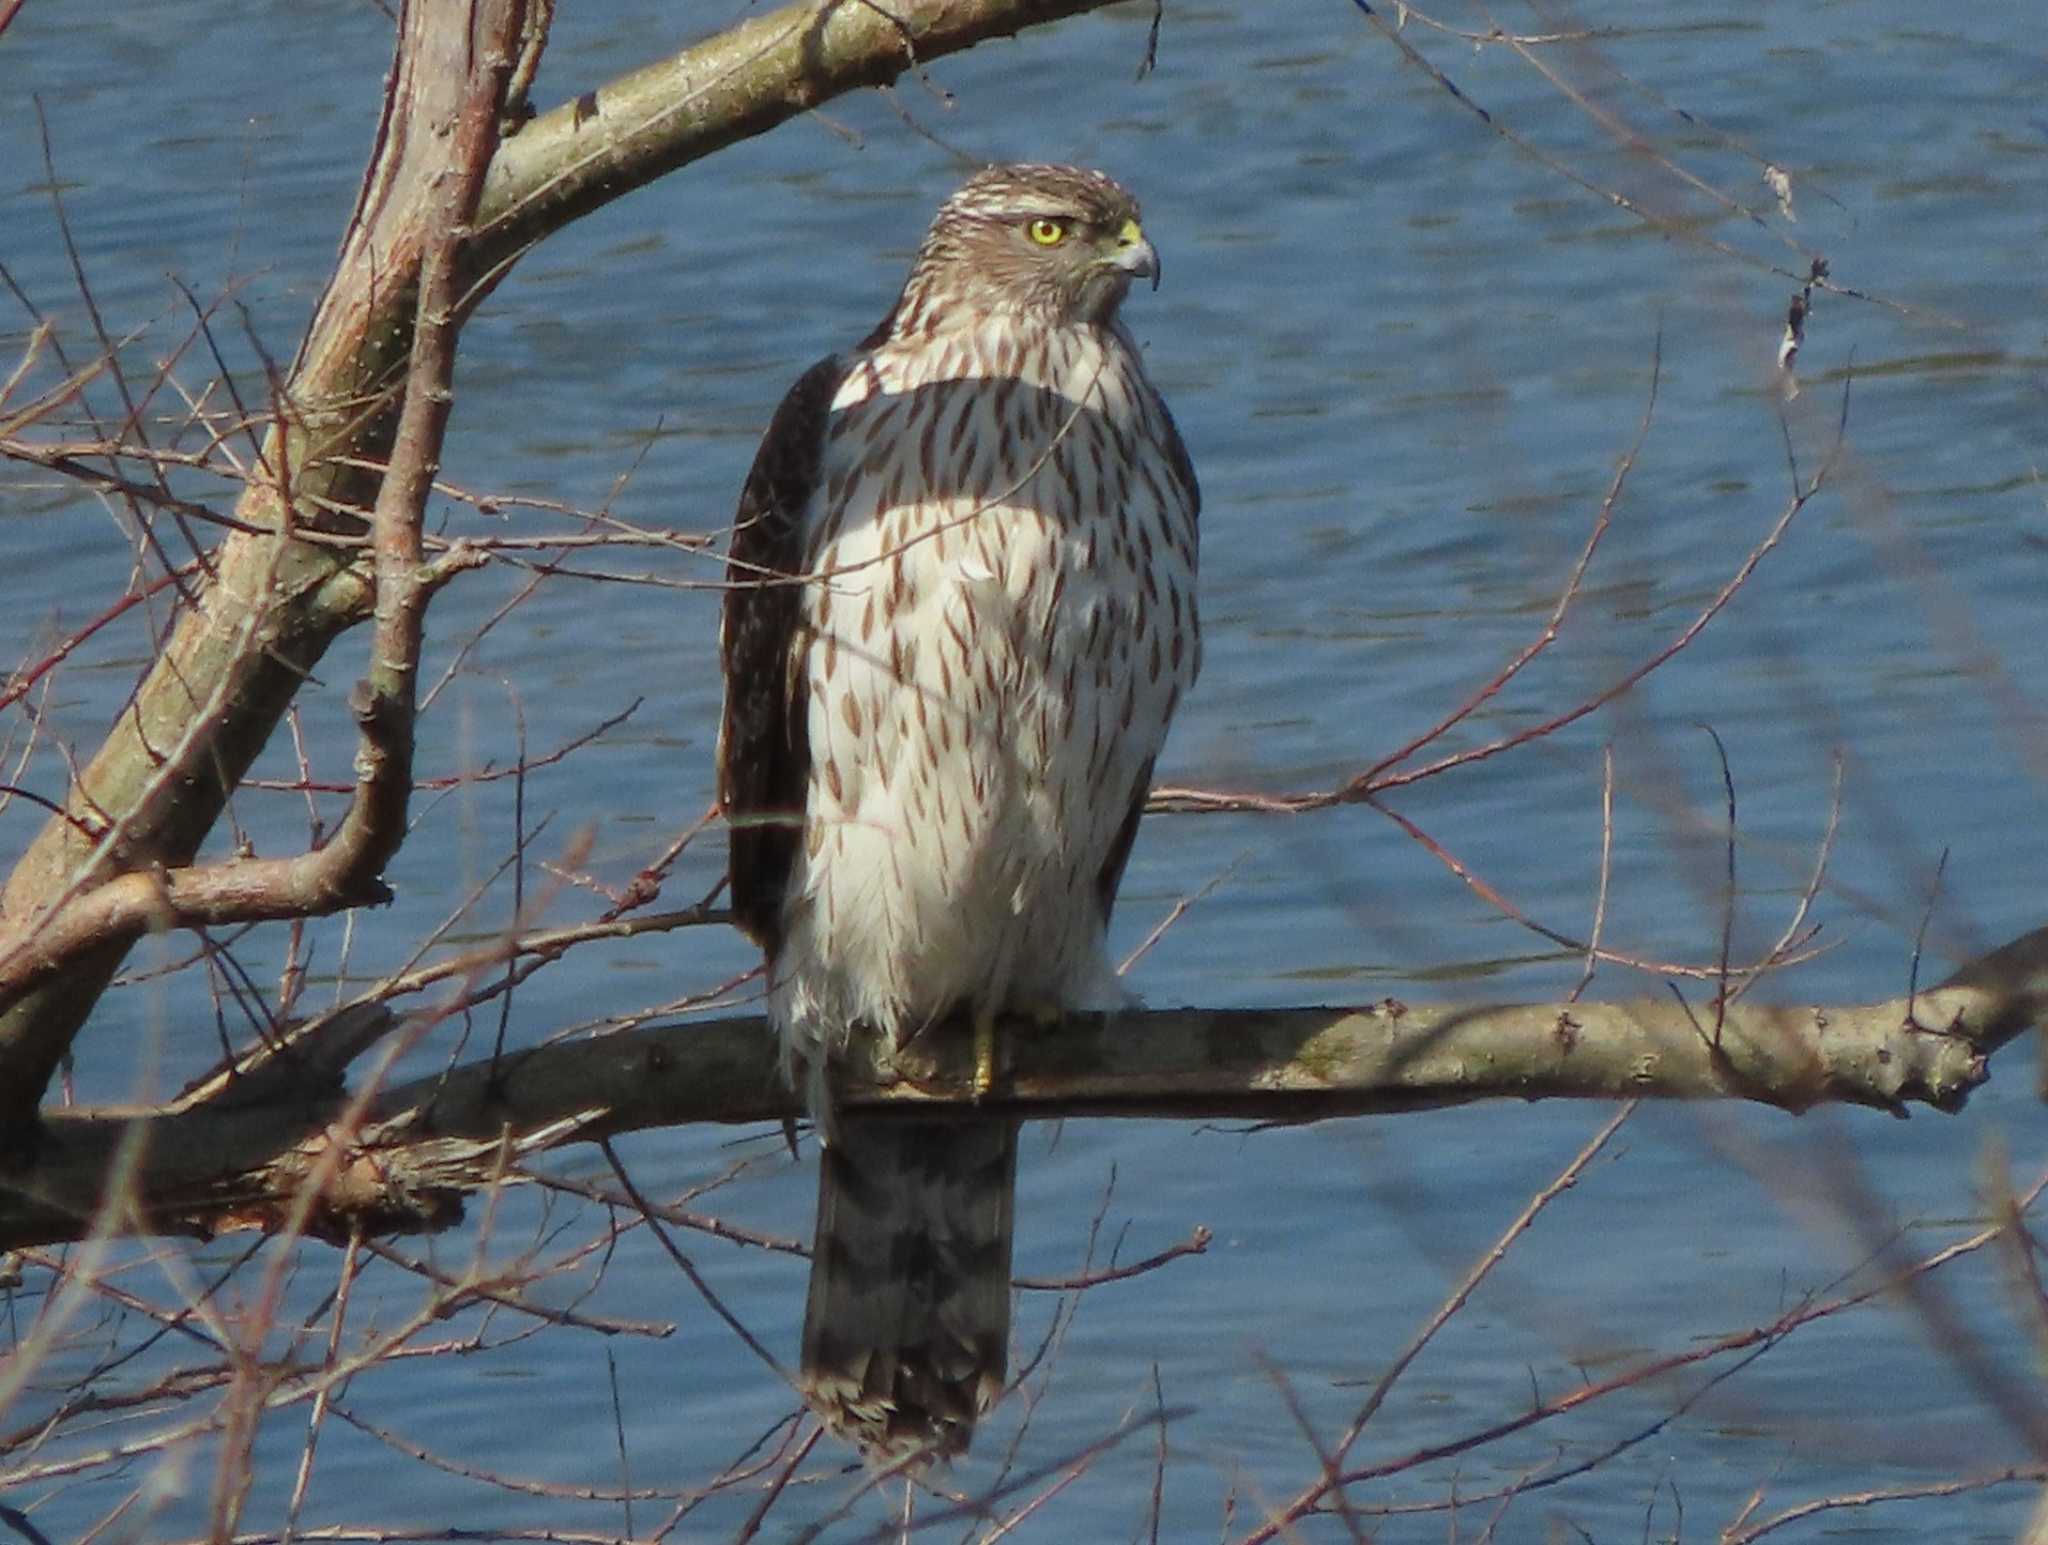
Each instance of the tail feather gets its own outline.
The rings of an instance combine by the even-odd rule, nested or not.
[[[945,1459],[966,1451],[976,1422],[1001,1395],[1006,1373],[1018,1128],[1004,1121],[950,1122],[863,1118],[840,1113],[822,1153],[817,1223],[801,1356],[800,1391],[827,1424],[880,1464],[915,1456]]]

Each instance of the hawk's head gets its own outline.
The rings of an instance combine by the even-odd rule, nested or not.
[[[960,308],[979,313],[1004,312],[1058,325],[1111,320],[1134,277],[1159,278],[1159,257],[1140,227],[1138,203],[1120,185],[1097,171],[1059,165],[1017,163],[993,165],[976,174],[942,205],[919,252],[898,315],[902,323],[937,320]]]

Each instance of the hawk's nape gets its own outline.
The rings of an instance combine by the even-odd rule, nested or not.
[[[732,905],[767,960],[770,1011],[792,1073],[801,1064],[825,1142],[799,1386],[824,1419],[879,1463],[954,1455],[1002,1389],[1006,1370],[1017,1130],[1008,1120],[908,1121],[828,1108],[830,1061],[850,1048],[883,1065],[915,1036],[959,1034],[970,1021],[1116,1007],[1128,1001],[1105,948],[1108,918],[1167,726],[1198,672],[1196,478],[1174,424],[1117,312],[1133,278],[1158,278],[1159,264],[1130,195],[1101,174],[1064,166],[988,167],[943,204],[891,312],[860,345],[807,371],[777,410],[743,491],[728,567],[719,784],[731,832]]]

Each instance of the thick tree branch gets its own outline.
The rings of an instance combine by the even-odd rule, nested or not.
[[[1797,1112],[1832,1101],[1903,1113],[1914,1103],[1953,1112],[1986,1077],[1989,1054],[2048,1016],[2048,928],[1992,953],[1917,997],[1846,1007],[1729,1005],[1714,1038],[1715,1015],[1665,998],[1573,1005],[1433,1005],[1281,1010],[1160,1010],[1011,1027],[1008,1066],[994,1098],[976,1103],[968,1037],[944,1037],[916,1080],[847,1076],[838,1087],[843,1106],[913,1116],[980,1109],[991,1117],[1036,1119],[1072,1115],[1292,1121],[1437,1108],[1491,1098],[1742,1098]],[[139,1122],[147,1138],[133,1212],[153,1231],[207,1233],[277,1224],[311,1176],[326,1187],[311,1213],[315,1233],[436,1228],[459,1214],[461,1195],[500,1178],[506,1161],[622,1132],[696,1122],[772,1122],[803,1114],[780,1074],[774,1038],[758,1017],[643,1029],[600,1040],[560,1044],[371,1094],[354,1113],[334,1084],[265,1079],[260,1103],[241,1103],[232,1085],[185,1109],[52,1113],[50,1150],[30,1172],[0,1178],[0,1249],[80,1237],[94,1213],[123,1137]],[[351,1009],[328,1043],[355,1055],[400,1021]]]
[[[390,461],[378,491],[371,526],[376,624],[369,671],[351,698],[360,733],[355,796],[334,837],[319,849],[287,859],[242,859],[196,868],[131,870],[40,913],[0,951],[0,1002],[53,978],[80,955],[163,927],[225,924],[318,915],[389,899],[379,876],[402,842],[412,782],[416,683],[426,604],[436,577],[425,564],[422,537],[425,508],[438,469],[450,406],[458,321],[458,264],[493,148],[519,7],[505,0],[479,8],[474,34],[476,66],[450,142],[450,158],[428,216],[412,350]]]
[[[403,840],[412,779],[418,673],[425,611],[433,587],[425,566],[422,530],[453,400],[453,371],[460,328],[458,270],[493,149],[525,17],[521,0],[485,0],[471,17],[469,86],[451,135],[449,163],[439,180],[422,265],[410,361],[389,466],[381,482],[371,522],[376,582],[375,627],[369,671],[350,699],[361,734],[355,796],[334,840],[312,858],[337,893],[373,885]]]
[[[748,21],[541,114],[504,142],[490,170],[474,253],[482,271],[505,263],[554,230],[655,179],[745,138],[756,136],[849,90],[891,83],[908,69],[985,41],[1104,6],[1104,0],[870,0],[799,0]]]
[[[332,639],[367,613],[371,577],[342,553],[294,538],[294,528],[360,529],[360,523],[328,512],[372,503],[379,484],[359,463],[388,460],[413,329],[422,261],[447,213],[445,196],[462,150],[455,132],[475,86],[469,15],[417,4],[404,15],[377,148],[335,272],[283,394],[271,433],[235,514],[245,528],[222,544],[196,606],[184,613],[136,695],[69,794],[67,817],[52,819],[18,862],[0,899],[0,960],[28,968],[0,1002],[0,1140],[21,1151],[43,1086],[133,940],[133,924],[153,903],[148,880],[104,904],[107,917],[123,925],[100,936],[76,929],[53,963],[42,936],[73,902],[122,872],[187,866],[243,774]]]

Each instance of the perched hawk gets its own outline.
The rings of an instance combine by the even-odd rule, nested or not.
[[[803,1066],[825,1141],[801,1373],[801,1392],[832,1426],[878,1460],[958,1454],[1005,1381],[1017,1127],[1006,1121],[866,1119],[825,1109],[825,1065],[852,1042],[883,1058],[931,1028],[1127,1003],[1105,945],[1106,926],[1169,721],[1198,672],[1196,474],[1118,310],[1132,279],[1160,276],[1131,195],[1099,172],[1022,163],[984,169],[941,206],[894,307],[865,341],[804,373],[776,411],[740,498],[721,636],[726,693],[718,762],[735,912],[766,955],[770,1010],[791,1069]]]

